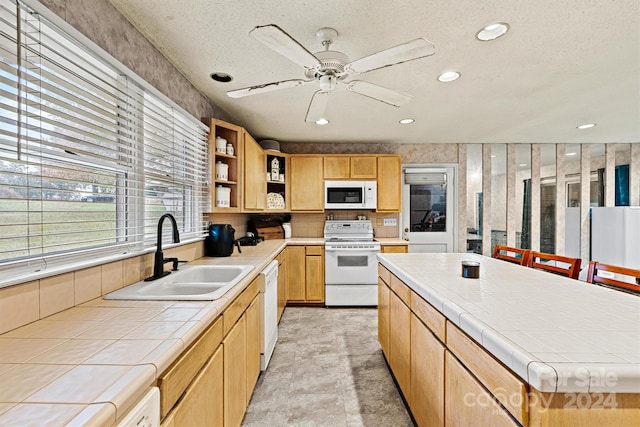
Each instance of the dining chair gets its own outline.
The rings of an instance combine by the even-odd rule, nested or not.
[[[566,276],[573,279],[578,279],[580,271],[581,259],[558,255],[534,251],[531,251],[529,259],[529,267],[543,270],[560,275]]]
[[[494,248],[493,254],[493,258],[504,260],[524,266],[528,266],[529,258],[531,251],[527,249],[523,249],[501,245],[496,244]]]
[[[640,293],[640,270],[605,264],[594,261],[591,261],[588,268],[587,282],[590,283],[606,286],[618,290],[630,290],[636,293]],[[621,280],[615,277],[614,274],[627,276],[636,282],[635,283],[627,281]],[[599,274],[604,271],[611,274],[611,276],[606,275],[604,276]]]

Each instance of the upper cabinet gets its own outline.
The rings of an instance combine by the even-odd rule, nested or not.
[[[266,150],[266,169],[267,183],[266,208],[269,212],[280,211],[289,211],[289,193],[287,183],[289,179],[289,161],[287,155],[276,151]]]
[[[396,155],[377,156],[377,212],[400,212],[401,208],[401,181],[402,173],[400,156]]]
[[[204,121],[211,127],[208,139],[209,149],[209,162],[211,182],[211,212],[239,212],[240,208],[241,171],[239,161],[242,155],[243,143],[243,128],[217,119],[209,119]]]
[[[290,170],[289,174],[290,192],[290,207],[292,211],[324,211],[324,191],[323,168],[323,156],[317,155],[297,155],[290,157]]]
[[[266,207],[267,191],[267,177],[266,156],[265,152],[249,133],[245,131],[244,134],[244,199],[243,210],[247,211],[264,210]]]
[[[356,179],[365,180],[369,179],[374,180],[377,178],[377,155],[352,156],[346,155],[332,155],[330,156],[325,156],[323,160],[324,166],[324,172],[323,176],[325,180],[338,179]]]

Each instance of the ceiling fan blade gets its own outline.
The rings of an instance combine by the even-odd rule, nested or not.
[[[326,91],[318,90],[314,94],[311,100],[306,116],[305,121],[308,122],[314,122],[324,117],[324,113],[327,105],[330,92]]]
[[[345,66],[345,71],[349,74],[358,74],[422,58],[430,56],[435,53],[435,45],[427,40],[422,38],[416,39],[356,60]]]
[[[408,94],[392,90],[378,85],[363,81],[355,80],[348,83],[346,86],[348,90],[384,103],[397,107],[404,105],[411,101],[412,96]]]
[[[288,80],[269,83],[249,87],[230,91],[227,92],[227,96],[233,98],[237,98],[283,89],[294,87],[302,85],[316,81],[314,80],[291,79],[293,80]]]
[[[319,60],[311,53],[299,43],[279,27],[272,24],[270,25],[258,26],[251,30],[249,34],[254,38],[278,53],[297,64],[307,69],[311,69],[320,64]]]

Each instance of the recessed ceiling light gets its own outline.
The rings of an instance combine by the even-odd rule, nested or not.
[[[398,122],[401,124],[409,124],[414,123],[415,120],[411,118],[404,118],[406,119],[402,119]]]
[[[447,71],[438,76],[438,81],[443,82],[451,82],[457,80],[462,75],[458,72],[454,71]]]
[[[492,155],[489,157],[493,158],[496,158],[496,155]]]
[[[526,163],[522,163],[518,165],[521,167],[524,167],[528,165]]]
[[[482,41],[489,41],[494,40],[500,37],[506,33],[509,29],[509,25],[506,23],[497,23],[486,26],[482,29],[476,33],[476,38]]]
[[[329,123],[329,120],[325,119],[326,118],[322,118],[317,120],[314,122],[318,125],[325,125]]]
[[[565,156],[573,156],[577,154],[576,152],[570,152],[565,154],[567,155]]]
[[[596,126],[596,124],[592,123],[588,123],[590,124],[585,124],[577,126],[577,129],[583,130],[584,129],[588,129],[592,128]]]
[[[209,75],[215,81],[225,83],[231,82],[234,78],[232,76],[226,73],[222,72],[215,72]]]

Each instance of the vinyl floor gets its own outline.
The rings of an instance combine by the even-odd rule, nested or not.
[[[377,338],[377,310],[369,308],[331,308],[287,307],[280,322],[278,342],[267,371],[261,374],[242,425],[247,427],[262,426],[328,426],[335,427],[346,426],[396,427],[414,426],[384,360]]]

